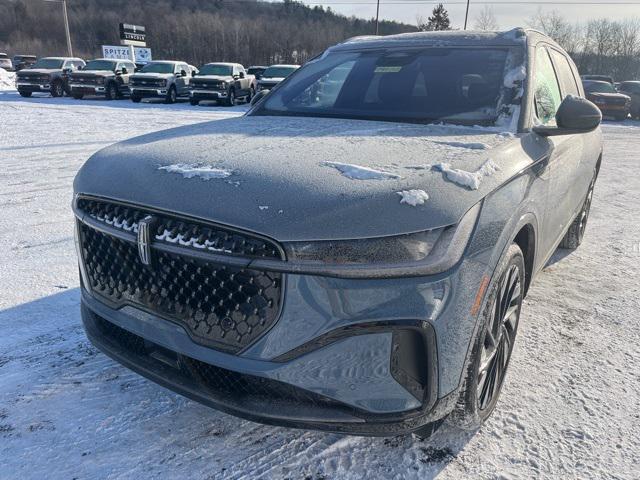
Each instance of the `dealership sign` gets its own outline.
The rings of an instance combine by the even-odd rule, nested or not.
[[[144,26],[128,24],[124,23],[120,23],[119,27],[121,44],[123,45],[146,46],[146,30]]]
[[[122,60],[131,60],[136,63],[145,64],[152,61],[151,49],[149,48],[126,46],[116,46],[102,45],[102,54],[103,58]]]

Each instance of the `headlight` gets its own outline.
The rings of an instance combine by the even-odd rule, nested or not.
[[[287,255],[286,270],[293,272],[317,274],[350,278],[396,277],[429,275],[443,272],[454,266],[461,259],[475,225],[481,206],[477,204],[466,213],[458,224],[417,233],[368,239],[308,242],[291,242],[283,244]]]
[[[226,89],[228,85],[227,82],[223,81],[220,84],[220,88],[225,89]]]
[[[105,83],[105,78],[103,77],[96,77],[96,84],[100,85]]]

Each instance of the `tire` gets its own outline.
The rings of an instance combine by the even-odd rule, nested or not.
[[[469,430],[474,430],[480,427],[492,413],[496,407],[508,368],[518,327],[524,290],[525,272],[524,256],[521,250],[515,243],[510,245],[500,262],[490,283],[484,306],[478,324],[466,370],[463,386],[456,406],[446,421],[458,427]]]
[[[72,96],[75,100],[79,100],[83,99],[84,95],[82,94],[72,94]]]
[[[55,80],[51,88],[51,95],[54,97],[62,97],[64,94],[64,86],[62,81],[59,80]]]
[[[32,96],[32,92],[23,91],[19,91],[20,96],[27,98],[31,97]]]
[[[595,174],[589,186],[588,191],[580,211],[571,224],[560,244],[560,248],[573,250],[577,249],[582,243],[588,221],[593,194],[596,178]]]
[[[250,104],[251,101],[255,94],[255,88],[252,86],[250,89],[249,95],[248,95],[246,99],[246,103]]]
[[[176,102],[177,98],[177,91],[175,86],[171,86],[165,97],[165,104],[172,104]]]
[[[132,94],[130,98],[133,103],[140,103],[142,99],[143,98],[137,95],[133,94]]]
[[[117,98],[117,87],[111,82],[109,82],[106,87],[105,90],[105,99],[109,101],[114,100]]]
[[[199,100],[194,98],[190,98],[190,103],[192,106],[196,106],[199,105]]]
[[[235,91],[233,88],[229,90],[229,92],[228,97],[226,103],[227,106],[234,106],[235,104]]]

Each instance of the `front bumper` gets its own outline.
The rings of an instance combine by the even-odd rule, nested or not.
[[[169,323],[138,313],[135,318],[123,312],[113,312],[95,300],[83,288],[82,303],[82,318],[88,338],[101,351],[120,363],[159,384],[196,401],[230,414],[261,423],[297,428],[313,429],[360,435],[386,436],[407,433],[428,424],[437,423],[450,412],[457,398],[456,392],[437,400],[434,387],[431,396],[424,404],[406,411],[383,413],[374,413],[330,397],[336,393],[330,387],[321,394],[285,381],[288,372],[304,376],[307,383],[314,378],[314,366],[324,365],[321,372],[337,390],[341,381],[331,377],[332,370],[341,369],[353,376],[345,385],[348,390],[359,390],[358,381],[373,382],[381,377],[379,365],[370,372],[348,370],[349,365],[340,365],[335,350],[361,354],[364,360],[371,352],[356,345],[342,345],[339,349],[326,347],[318,359],[309,354],[305,358],[286,362],[267,362],[240,358],[195,345],[186,338]],[[382,404],[390,402],[375,386],[370,392]],[[351,368],[367,369],[367,363],[362,361]],[[366,339],[362,344],[370,343],[370,339]]]
[[[47,83],[48,84],[41,84],[22,82],[18,81],[16,84],[17,90],[21,92],[49,92],[51,89],[51,85]]]
[[[200,100],[216,100],[225,99],[229,96],[226,90],[222,91],[210,90],[197,89],[193,89],[189,91],[190,98]]]
[[[105,86],[96,86],[80,84],[70,84],[70,89],[72,93],[77,93],[91,95],[99,95],[105,93]]]
[[[131,95],[136,96],[142,98],[165,97],[169,91],[166,87],[158,88],[131,87]]]

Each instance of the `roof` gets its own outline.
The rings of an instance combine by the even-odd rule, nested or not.
[[[417,45],[434,46],[476,45],[485,46],[522,46],[529,35],[534,34],[545,35],[539,32],[522,28],[516,28],[508,31],[493,32],[477,31],[460,31],[456,30],[446,31],[437,31],[406,33],[386,36],[362,36],[349,39],[342,43],[330,48],[330,50],[346,50],[354,47],[363,48],[377,48],[390,45],[399,46],[413,46]]]
[[[273,64],[266,68],[276,67],[281,68],[281,67],[284,68],[290,67],[291,68],[299,68],[300,66],[301,65],[289,64]]]
[[[147,63],[150,64],[169,64],[188,63],[183,61],[165,60],[154,60]]]
[[[76,57],[42,57],[41,59],[61,60],[72,60],[85,61],[80,58]]]

